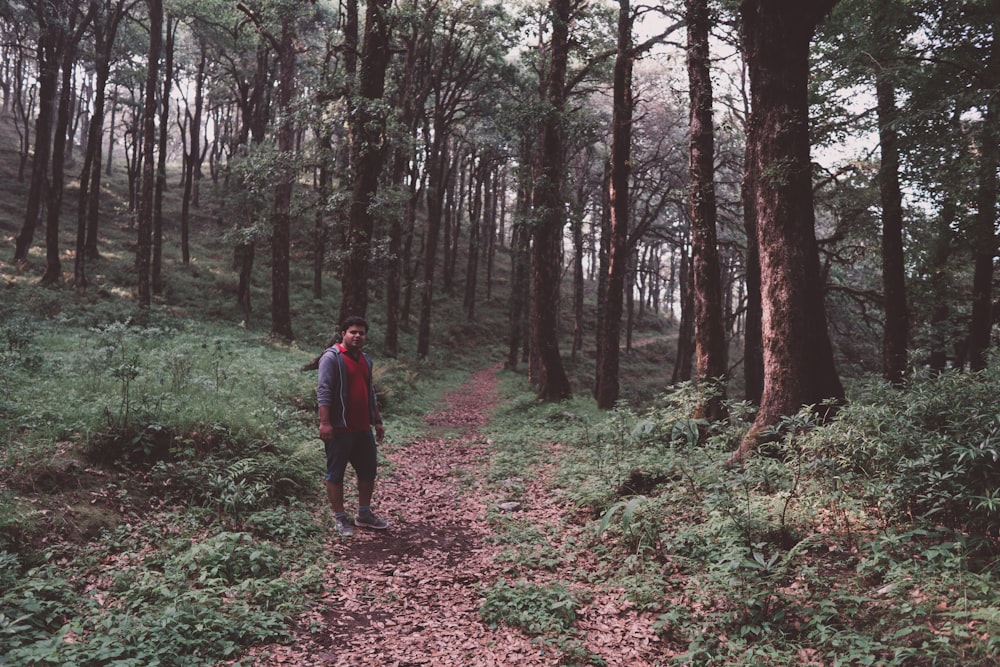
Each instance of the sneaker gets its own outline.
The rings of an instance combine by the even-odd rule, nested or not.
[[[349,537],[354,535],[354,529],[352,526],[350,517],[346,516],[340,517],[334,516],[334,520],[335,528],[338,534],[344,537]]]
[[[361,527],[380,530],[385,530],[388,526],[388,522],[381,518],[376,517],[373,513],[368,512],[366,513],[359,513],[357,517],[354,520],[354,525]]]

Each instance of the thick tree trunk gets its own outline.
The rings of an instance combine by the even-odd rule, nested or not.
[[[601,312],[595,396],[598,406],[604,410],[614,406],[620,395],[619,373],[620,357],[620,337],[626,274],[629,256],[628,239],[629,213],[629,183],[631,168],[631,145],[633,110],[632,85],[632,20],[629,0],[619,0],[617,39],[618,51],[615,62],[613,80],[613,121],[609,189],[610,233]]]
[[[539,358],[538,397],[543,400],[558,401],[570,397],[571,389],[560,355],[558,339],[558,322],[563,230],[565,220],[562,202],[562,190],[565,168],[563,129],[569,42],[570,0],[549,0],[552,24],[551,47],[551,66],[547,88],[548,109],[542,121],[542,135],[533,202],[538,221],[535,229],[532,250],[532,295],[531,302],[532,352]]]
[[[294,162],[295,140],[295,124],[291,106],[295,92],[296,52],[296,36],[293,16],[282,15],[279,60],[280,68],[278,98],[279,115],[282,119],[278,132],[278,150],[282,157],[282,169],[275,190],[272,221],[271,258],[272,281],[270,336],[287,341],[293,340],[290,306],[290,259],[291,203],[295,175]]]
[[[41,214],[43,203],[47,198],[49,164],[51,156],[54,117],[57,99],[59,74],[59,27],[51,25],[40,13],[39,18],[40,34],[37,45],[38,75],[38,114],[35,125],[35,148],[25,214],[21,229],[16,239],[13,259],[16,263],[26,261]]]
[[[815,231],[812,191],[808,114],[809,45],[817,24],[835,4],[836,0],[802,3],[797,0],[745,0],[740,7],[750,73],[752,110],[748,139],[756,182],[754,203],[761,263],[765,384],[760,409],[752,427],[733,456],[734,462],[748,456],[783,416],[794,414],[804,405],[818,405],[825,401],[841,402],[845,396],[834,364],[832,348],[828,332]]]
[[[97,256],[97,232],[100,207],[100,194],[103,144],[102,133],[105,109],[105,99],[114,41],[120,21],[124,13],[125,0],[118,0],[114,4],[106,1],[102,13],[94,20],[95,48],[95,75],[94,108],[89,124],[87,141],[80,178],[74,281],[77,287],[87,286],[86,260]],[[88,241],[92,241],[93,249],[88,248]]]
[[[876,94],[881,160],[878,179],[882,212],[882,274],[885,321],[882,345],[882,369],[885,380],[897,385],[902,383],[908,360],[909,315],[907,307],[903,239],[903,212],[899,173],[899,156],[895,83],[891,75],[895,47],[892,34],[888,29],[891,0],[878,0],[873,15],[873,50],[876,61]]]
[[[692,266],[694,303],[696,378],[699,388],[699,401],[694,417],[716,421],[725,418],[724,400],[726,396],[727,352],[724,325],[720,265],[717,245],[714,165],[713,96],[709,65],[709,21],[707,0],[686,0],[688,43],[688,68],[690,99],[690,173],[689,196],[691,216]]]
[[[65,165],[68,145],[67,130],[70,122],[72,81],[76,50],[74,41],[67,39],[62,47],[62,81],[58,107],[54,129],[51,165],[51,177],[48,190],[46,228],[46,268],[42,278],[42,284],[57,285],[62,283],[62,271],[59,247],[59,232],[64,190]]]
[[[368,263],[370,259],[374,220],[371,208],[374,202],[384,159],[384,120],[375,108],[375,103],[384,96],[386,70],[390,59],[389,28],[385,14],[392,0],[367,0],[366,15],[360,70],[359,94],[363,102],[355,110],[351,121],[352,141],[351,147],[354,182],[352,194],[348,235],[348,257],[342,278],[342,298],[339,321],[350,315],[366,315],[368,302]]]
[[[993,30],[991,50],[986,70],[987,93],[989,97],[980,131],[977,206],[972,235],[974,242],[973,258],[974,266],[972,304],[968,349],[970,369],[974,371],[986,369],[986,352],[989,347],[993,321],[992,287],[997,244],[996,228],[998,187],[997,170],[1000,163],[1000,131],[996,128],[1000,120],[1000,101],[996,89],[1000,81],[1000,19],[995,12],[1000,11],[1000,0],[993,0],[992,5]]]

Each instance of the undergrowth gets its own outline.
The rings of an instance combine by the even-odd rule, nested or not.
[[[178,318],[156,308],[137,317],[126,307],[77,308],[64,294],[52,294],[45,316],[29,310],[24,299],[0,307],[0,438],[3,442],[0,488],[0,663],[7,665],[203,665],[237,658],[250,645],[288,640],[292,619],[319,594],[325,581],[321,516],[323,455],[315,435],[315,374],[298,371],[311,354],[255,336],[244,329]],[[415,399],[421,368],[380,358],[377,381],[386,414],[399,416],[394,439],[405,436],[408,410],[421,414]]]
[[[1000,659],[1000,596],[997,585],[1000,467],[996,448],[1000,425],[994,398],[1000,390],[1000,370],[993,364],[987,372],[914,377],[903,391],[878,383],[861,388],[833,422],[822,425],[806,409],[776,426],[774,442],[738,469],[723,465],[754,417],[749,405],[733,403],[727,423],[707,424],[690,420],[695,390],[682,386],[643,410],[623,405],[605,415],[594,412],[579,400],[553,407],[516,394],[493,423],[497,448],[489,472],[499,499],[509,498],[509,480],[529,476],[532,466],[558,461],[553,492],[563,495],[588,516],[589,544],[568,544],[504,516],[493,522],[505,547],[499,559],[518,571],[551,580],[558,572],[568,590],[579,584],[624,591],[635,606],[654,616],[662,640],[677,652],[669,664],[712,665],[809,664],[840,665],[990,665]],[[485,591],[484,618],[518,627],[545,622],[549,639],[573,642],[576,630],[524,598],[549,596],[503,579]],[[600,577],[569,566],[568,549],[586,550],[604,563]]]

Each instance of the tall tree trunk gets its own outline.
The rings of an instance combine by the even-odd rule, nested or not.
[[[59,231],[64,189],[65,166],[68,142],[67,133],[71,112],[71,97],[73,73],[76,57],[75,40],[67,36],[63,38],[62,53],[62,79],[58,106],[53,133],[53,143],[51,165],[51,176],[48,188],[46,226],[46,268],[42,278],[42,284],[56,285],[62,283],[62,271],[59,247]],[[75,19],[69,27],[75,29]]]
[[[464,305],[468,321],[473,321],[475,316],[475,307],[481,243],[481,234],[483,223],[483,194],[490,168],[485,159],[481,157],[478,164],[473,159],[470,169],[469,233],[464,300]]]
[[[188,158],[184,164],[185,171],[184,188],[181,205],[180,226],[180,245],[182,262],[186,267],[190,262],[190,208],[195,205],[201,174],[202,149],[201,144],[202,118],[204,103],[204,89],[207,67],[207,45],[204,40],[199,40],[199,60],[195,75],[195,83],[194,110],[188,130],[190,141]]]
[[[750,73],[752,110],[748,139],[755,178],[755,207],[761,263],[765,384],[761,404],[752,427],[733,456],[734,463],[749,455],[784,415],[794,414],[804,405],[818,405],[826,401],[842,402],[845,394],[835,367],[827,323],[816,238],[812,191],[808,109],[809,45],[817,24],[835,4],[836,0],[802,3],[797,0],[744,0],[740,7]]]
[[[374,202],[384,158],[384,120],[376,107],[384,94],[386,70],[390,59],[389,28],[385,14],[391,4],[391,0],[367,0],[364,36],[360,65],[359,96],[363,101],[353,112],[351,122],[352,142],[351,147],[354,182],[352,194],[348,235],[348,257],[342,278],[342,299],[339,317],[341,321],[349,315],[366,315],[368,301],[368,263],[370,258],[374,220],[371,208]]]
[[[613,78],[613,122],[609,187],[610,205],[610,233],[608,251],[608,264],[601,308],[595,396],[598,406],[604,409],[612,408],[619,398],[620,335],[623,311],[623,301],[628,260],[629,192],[633,108],[632,83],[633,55],[632,50],[632,20],[629,0],[619,0],[617,39],[618,46]]]
[[[87,286],[86,260],[97,256],[97,231],[100,206],[100,194],[103,144],[102,133],[105,110],[105,99],[114,42],[118,27],[125,10],[126,0],[117,0],[113,2],[106,1],[101,12],[94,21],[95,57],[95,82],[93,114],[90,119],[87,143],[80,178],[74,282],[77,287]],[[88,242],[92,242],[94,247],[88,248]]]
[[[434,135],[429,142],[427,198],[427,221],[424,242],[423,282],[418,326],[417,355],[422,358],[426,357],[430,349],[431,317],[434,289],[434,280],[437,249],[443,213],[445,192],[448,187],[448,165],[450,161],[448,139],[445,133],[444,124],[439,119],[435,121]]]
[[[573,338],[571,353],[571,359],[575,360],[583,348],[585,315],[584,310],[584,290],[585,286],[584,265],[584,246],[583,239],[584,211],[580,211],[571,222],[573,253],[573,313],[574,317]]]
[[[686,0],[688,43],[687,61],[690,96],[690,176],[689,193],[691,217],[692,262],[694,304],[696,377],[699,388],[699,400],[694,417],[717,421],[725,417],[724,400],[726,396],[727,354],[723,317],[722,289],[716,227],[717,214],[714,181],[714,150],[713,97],[709,63],[709,21],[707,0]]]
[[[116,83],[114,88],[114,92],[111,98],[112,102],[108,136],[108,144],[107,159],[104,166],[105,176],[110,177],[112,174],[112,163],[114,155],[116,122],[118,106],[118,84]],[[90,242],[91,236],[88,226],[88,257],[95,258],[97,254],[89,254],[90,250]],[[94,242],[94,247],[96,250],[96,230],[93,236]],[[92,222],[88,220],[88,225]]]
[[[610,247],[612,243],[610,165],[606,160],[602,169],[601,185],[601,203],[599,225],[597,230],[596,255],[593,259],[596,264],[597,296],[595,331],[595,348],[596,352],[595,374],[592,393],[596,399],[602,385],[601,376],[605,346],[603,340],[605,329],[604,321],[606,316],[605,312],[608,301],[608,288]]]
[[[891,73],[895,47],[892,33],[889,27],[890,13],[893,9],[891,0],[878,0],[873,15],[872,35],[876,70],[875,79],[881,160],[878,178],[882,213],[882,274],[885,321],[882,345],[882,373],[886,380],[897,385],[902,383],[908,360],[909,321],[906,294],[903,236],[903,220],[902,197],[899,178],[899,156],[895,81]]]
[[[43,203],[47,198],[49,164],[51,156],[54,117],[56,109],[59,75],[60,28],[55,20],[46,14],[44,3],[37,3],[37,12],[40,31],[36,47],[38,66],[38,114],[35,125],[35,149],[25,214],[21,229],[16,239],[13,259],[16,263],[26,261],[41,214]]]
[[[998,186],[997,171],[1000,160],[1000,131],[996,128],[1000,120],[1000,95],[996,92],[1000,81],[1000,15],[1000,0],[992,0],[991,5],[993,23],[991,48],[985,77],[988,99],[980,133],[977,205],[972,231],[974,272],[973,277],[972,310],[968,343],[969,368],[974,371],[986,369],[986,352],[990,344],[990,336],[993,324],[992,286],[997,245],[996,227]]]
[[[947,367],[948,358],[947,348],[950,338],[947,325],[950,312],[947,265],[951,256],[953,231],[958,215],[958,208],[955,196],[950,192],[946,192],[937,219],[936,234],[932,244],[930,278],[930,287],[932,302],[928,366],[935,372],[943,372]]]
[[[136,257],[136,268],[138,276],[138,294],[140,307],[147,308],[151,305],[150,269],[155,177],[154,151],[156,136],[156,91],[159,69],[159,59],[163,42],[163,11],[162,0],[147,0],[147,6],[150,22],[150,36],[147,63],[143,120],[142,190],[140,214],[138,220],[138,237]]]
[[[295,122],[291,107],[295,92],[296,60],[296,42],[295,17],[283,12],[281,20],[279,63],[280,68],[278,98],[278,111],[281,122],[278,132],[278,148],[282,164],[279,180],[275,188],[272,222],[271,257],[272,280],[270,336],[287,341],[293,340],[290,305],[290,260],[291,202],[296,173],[294,166],[295,138]]]
[[[522,171],[517,178],[517,190],[514,219],[511,225],[512,229],[510,242],[511,274],[508,316],[508,351],[506,367],[512,370],[517,368],[524,339],[530,284],[530,232],[527,222],[530,212],[530,191],[529,180]],[[529,157],[533,151],[532,142],[526,137],[521,140],[520,152],[522,166],[529,163]]]
[[[558,339],[559,329],[558,322],[563,230],[565,221],[562,203],[562,190],[565,168],[563,128],[566,96],[566,79],[569,45],[570,0],[549,0],[552,24],[551,45],[551,65],[547,87],[547,99],[549,107],[542,120],[538,175],[535,184],[533,203],[538,219],[532,248],[531,335],[532,351],[539,358],[538,397],[543,400],[558,401],[570,397],[571,389],[560,355]]]
[[[163,290],[162,277],[163,215],[162,207],[164,194],[167,185],[166,166],[170,96],[173,79],[174,38],[179,21],[167,15],[165,29],[164,60],[164,72],[160,105],[160,112],[156,177],[154,200],[152,230],[152,243],[151,287],[154,295],[161,295]]]

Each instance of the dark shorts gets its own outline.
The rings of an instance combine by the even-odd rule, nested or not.
[[[377,452],[375,439],[373,433],[370,430],[335,434],[332,440],[324,441],[327,468],[325,479],[336,484],[342,484],[348,462],[353,467],[359,480],[366,481],[371,481],[376,478],[377,460]]]

